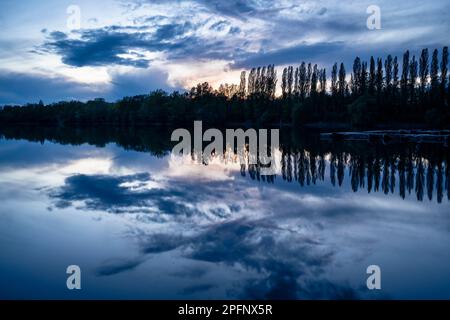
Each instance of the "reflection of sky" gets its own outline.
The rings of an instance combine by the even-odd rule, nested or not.
[[[450,278],[447,271],[450,265],[448,203],[418,202],[412,195],[404,200],[395,194],[352,192],[346,175],[343,187],[333,187],[328,180],[303,188],[296,183],[287,183],[278,176],[274,184],[258,182],[241,176],[239,165],[215,163],[207,167],[170,157],[158,159],[147,154],[123,150],[111,144],[101,149],[85,145],[77,147],[2,140],[0,144],[0,277],[1,297],[168,298],[361,298],[450,298]],[[75,294],[65,289],[65,268],[71,264],[79,264],[83,270],[82,291]],[[382,292],[375,293],[365,289],[365,269],[372,263],[382,267]]]

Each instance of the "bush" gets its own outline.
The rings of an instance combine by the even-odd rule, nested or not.
[[[361,127],[367,127],[374,124],[376,115],[375,108],[375,99],[367,95],[365,95],[360,97],[348,106],[348,112],[352,126]]]
[[[427,111],[425,115],[425,121],[426,125],[435,128],[442,127],[444,119],[442,116],[442,112],[440,112],[437,108],[433,108],[433,109]]]

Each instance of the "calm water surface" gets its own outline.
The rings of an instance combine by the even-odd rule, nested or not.
[[[271,177],[258,176],[258,169],[216,159],[208,166],[196,164],[190,159],[170,154],[167,135],[153,131],[149,136],[108,133],[106,138],[96,133],[73,132],[70,136],[40,132],[25,134],[18,132],[2,135],[0,143],[0,298],[63,298],[214,299],[253,298],[322,299],[336,298],[357,299],[450,298],[450,220],[448,148],[438,145],[381,145],[345,142],[331,144],[319,141],[317,137],[290,138],[277,153],[278,175]],[[366,286],[366,267],[373,264],[380,265],[382,272],[382,291],[369,291]],[[82,269],[82,291],[69,291],[66,287],[66,268],[74,263]]]

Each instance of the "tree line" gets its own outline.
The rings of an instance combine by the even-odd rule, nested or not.
[[[431,202],[434,197],[439,204],[445,199],[450,200],[450,176],[449,157],[448,153],[430,152],[427,159],[418,155],[415,145],[401,147],[399,152],[370,152],[354,150],[350,153],[341,150],[333,153],[321,153],[313,149],[306,150],[282,147],[281,170],[281,177],[284,181],[297,183],[302,187],[311,185],[328,180],[333,186],[342,186],[347,176],[353,193],[364,189],[369,193],[374,192],[382,192],[386,195],[398,193],[402,199],[411,194],[415,194],[417,200],[422,201],[427,197]],[[253,180],[270,183],[274,183],[277,176],[265,176],[260,174],[260,165],[249,164],[241,166],[241,176],[248,176]],[[327,165],[328,167],[328,177],[325,176]]]
[[[145,95],[125,97],[115,102],[108,102],[100,98],[86,102],[66,101],[46,105],[41,101],[37,104],[28,104],[24,106],[4,106],[0,111],[0,123],[39,123],[63,125],[120,124],[152,124],[181,125],[191,123],[195,120],[202,120],[209,125],[238,124],[271,125],[291,125],[295,127],[313,123],[339,123],[355,127],[372,127],[380,124],[394,126],[401,124],[422,125],[435,128],[446,127],[450,124],[450,96],[448,66],[448,46],[440,51],[436,49],[430,54],[428,49],[423,49],[418,57],[406,50],[401,60],[396,56],[389,55],[384,58],[371,57],[367,62],[356,56],[350,73],[343,63],[334,63],[328,77],[327,70],[315,64],[302,62],[297,66],[288,66],[284,68],[280,77],[281,94],[277,94],[278,75],[274,64],[242,71],[239,84],[222,84],[215,90],[207,83],[198,84],[189,91],[168,93],[161,90],[157,90]]]

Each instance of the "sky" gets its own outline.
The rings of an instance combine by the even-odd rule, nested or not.
[[[101,97],[111,101],[127,96],[147,93],[156,89],[184,91],[197,83],[207,81],[216,87],[221,83],[238,83],[240,71],[273,63],[279,69],[287,65],[297,65],[303,61],[315,63],[329,70],[334,62],[344,62],[349,72],[355,55],[367,60],[371,55],[384,57],[388,54],[401,55],[407,48],[417,55],[422,48],[439,49],[450,44],[449,0],[401,0],[397,1],[379,0],[306,0],[300,1],[276,0],[96,0],[0,0],[0,104],[21,104],[42,100],[46,103],[69,99],[85,100]],[[381,29],[369,29],[366,22],[372,13],[367,11],[371,5],[379,6]]]

